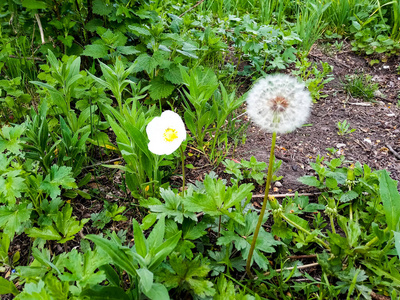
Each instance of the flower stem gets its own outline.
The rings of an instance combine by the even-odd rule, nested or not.
[[[182,145],[180,145],[181,160],[182,166],[182,182],[183,180],[182,187],[182,197],[184,197],[185,191],[185,158],[184,151]],[[184,206],[182,202],[182,212],[184,212]]]
[[[266,204],[267,204],[270,185],[271,183],[272,175],[274,160],[274,154],[276,139],[276,132],[273,132],[272,136],[272,140],[269,160],[269,164],[264,198],[258,221],[253,237],[252,243],[250,249],[247,260],[246,269],[247,275],[248,273],[249,278],[253,278],[250,267],[251,267],[251,262],[255,247],[256,242],[259,232],[264,215],[266,208]]]

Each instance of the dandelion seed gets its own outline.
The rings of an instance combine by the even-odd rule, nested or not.
[[[184,123],[179,115],[172,111],[168,110],[163,112],[160,117],[155,117],[148,125],[146,129],[147,134],[150,141],[148,145],[149,150],[153,153],[158,155],[169,154],[173,153],[181,144],[186,138],[186,131]]]
[[[277,74],[268,76],[259,80],[250,91],[247,97],[247,113],[256,124],[263,129],[271,132],[282,133],[290,132],[304,124],[309,115],[312,102],[311,96],[304,83],[299,82],[295,77],[281,74]]]

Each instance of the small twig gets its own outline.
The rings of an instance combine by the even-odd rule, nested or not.
[[[45,40],[43,28],[40,20],[39,14],[36,13],[35,15],[36,21],[37,21],[40,33],[42,44],[45,44],[46,43]]]
[[[288,193],[286,194],[274,194],[270,195],[271,197],[280,198],[289,197],[293,197],[297,195],[294,193]],[[316,192],[314,193],[298,193],[297,196],[309,196],[318,195],[322,193],[320,192]],[[264,194],[256,194],[258,195],[253,195],[252,198],[264,198]]]
[[[400,154],[395,151],[391,146],[387,144],[386,146],[393,154],[396,158],[400,160]]]
[[[353,103],[349,102],[346,104],[361,106],[372,106],[372,104],[370,103]]]
[[[199,1],[193,6],[184,12],[179,16],[180,18],[184,15],[192,10],[205,1],[206,0],[203,0]]]
[[[113,162],[119,161],[123,159],[124,158],[120,157],[118,158],[113,159],[106,161],[97,163],[87,166],[86,166],[81,169],[86,169],[97,166]]]

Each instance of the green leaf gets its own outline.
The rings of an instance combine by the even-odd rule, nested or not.
[[[175,88],[175,86],[167,81],[165,81],[162,77],[158,76],[151,80],[151,85],[149,90],[150,96],[151,98],[155,100],[159,100],[163,98],[166,98],[171,95]]]
[[[378,171],[379,179],[379,190],[387,223],[389,230],[399,230],[400,216],[400,195],[397,189],[397,181],[391,179],[387,171],[385,170]]]
[[[136,271],[138,275],[140,278],[140,283],[142,286],[143,290],[145,293],[149,292],[152,287],[153,283],[154,274],[145,268],[141,268]]]
[[[180,69],[179,68],[175,63],[168,68],[164,74],[164,78],[170,82],[177,85],[183,83],[183,81]]]
[[[143,232],[140,227],[138,223],[135,219],[132,220],[133,226],[134,236],[136,252],[144,258],[146,257],[148,251],[148,247],[147,242],[144,236]]]
[[[25,183],[25,179],[21,177],[17,177],[21,174],[21,170],[11,170],[2,175],[6,178],[0,177],[0,197],[2,193],[10,206],[10,204],[12,205],[16,203],[16,198],[20,198],[21,196],[21,192],[26,191],[27,187]],[[0,202],[2,202],[3,198]]]
[[[79,296],[83,298],[88,297],[87,299],[96,300],[129,300],[130,298],[121,287],[109,286],[103,286],[97,285],[87,289],[83,290],[80,294]]]
[[[400,259],[400,232],[394,232],[395,244],[396,250],[399,257]]]
[[[107,1],[105,0],[94,0],[93,3],[93,13],[103,16],[105,16],[111,13],[113,8],[113,5]]]
[[[106,45],[100,44],[95,44],[91,45],[87,45],[82,53],[82,55],[91,57],[95,59],[103,58],[104,57],[108,55],[108,48]]]
[[[157,61],[157,60],[145,53],[144,53],[140,55],[139,55],[134,62],[134,66],[133,71],[134,72],[136,73],[144,70],[145,71],[150,75],[153,71],[159,64]]]
[[[6,206],[0,206],[0,228],[2,228],[4,233],[5,233],[12,239],[16,233],[23,223],[29,220],[31,213],[31,204],[25,202],[11,208]]]
[[[60,195],[61,191],[60,186],[66,189],[78,188],[77,187],[75,180],[72,176],[72,168],[64,166],[59,167],[58,165],[52,165],[50,172],[43,181],[40,186],[41,189],[50,194],[50,197],[53,199]]]
[[[144,292],[144,294],[152,300],[168,300],[170,299],[167,288],[163,285],[159,283],[155,283],[151,286],[153,287],[147,292]]]
[[[341,201],[339,202],[344,202],[342,203],[348,202],[357,198],[358,197],[358,193],[352,190],[351,190],[347,192],[343,194],[342,194],[339,200]]]
[[[116,49],[122,54],[127,55],[131,55],[138,54],[141,52],[138,50],[133,46],[118,46]]]
[[[127,252],[122,249],[122,246],[118,245],[116,242],[108,240],[99,236],[95,235],[88,235],[85,237],[92,241],[99,247],[109,255],[113,263],[124,270],[129,274],[134,277],[136,277],[136,267],[133,261],[133,257],[127,255]]]
[[[301,218],[294,214],[288,213],[283,214],[290,220],[298,225],[304,229],[310,231],[310,229],[309,225],[307,221]]]
[[[45,226],[41,228],[39,228],[35,227],[26,229],[26,232],[29,237],[36,238],[41,238],[45,240],[59,240],[62,238],[61,237],[57,231],[53,226]]]
[[[154,253],[154,257],[148,267],[151,270],[155,270],[165,259],[175,248],[179,241],[181,237],[182,232],[180,231],[174,235],[169,238],[162,244],[153,251],[152,250],[154,249],[150,249],[151,252]]]
[[[16,287],[13,282],[6,279],[2,277],[0,277],[0,295],[10,294],[10,293],[14,295],[15,296],[19,293],[18,289]]]
[[[45,1],[33,0],[23,0],[22,2],[22,6],[25,7],[30,10],[43,9],[47,9],[47,3]]]
[[[140,37],[143,36],[151,36],[151,35],[150,31],[146,28],[145,29],[144,25],[140,26],[132,25],[128,25],[129,30],[130,30],[136,35]]]
[[[298,178],[298,181],[306,185],[310,186],[319,187],[321,184],[319,180],[316,177],[312,176],[305,176]]]

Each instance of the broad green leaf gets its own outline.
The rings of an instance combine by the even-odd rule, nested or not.
[[[148,245],[143,233],[138,223],[135,219],[132,220],[133,226],[134,236],[136,252],[141,256],[144,258],[145,258],[148,252]]]
[[[400,232],[394,232],[395,244],[396,250],[399,257],[400,259]]]
[[[175,86],[169,82],[165,80],[160,76],[156,76],[150,83],[151,83],[150,90],[149,88],[150,97],[155,100],[159,100],[163,98],[166,98],[171,95],[175,88]]]
[[[143,218],[141,226],[140,226],[142,230],[146,230],[153,226],[157,219],[157,214],[153,213],[150,213]]]
[[[93,3],[93,13],[101,16],[105,16],[109,14],[113,11],[113,5],[111,5],[108,1],[104,0],[94,0]]]
[[[14,295],[15,296],[19,293],[18,289],[16,287],[13,282],[6,279],[2,277],[0,277],[0,295],[10,294],[10,293]]]
[[[380,196],[382,201],[386,220],[389,230],[398,230],[400,221],[400,195],[397,189],[397,181],[391,179],[387,171],[386,170],[378,171],[379,179],[380,186],[379,187]]]
[[[101,237],[96,235],[88,235],[85,237],[92,241],[99,247],[109,255],[113,263],[124,270],[129,274],[134,277],[136,277],[136,267],[133,261],[133,257],[128,256],[126,252],[121,248],[123,247],[114,242]]]
[[[310,231],[310,229],[309,225],[307,221],[301,218],[294,214],[288,213],[289,214],[284,214],[288,219],[300,226],[304,229]]]
[[[25,7],[30,10],[45,9],[49,8],[46,2],[47,1],[33,0],[23,0],[22,2],[22,6]]]
[[[154,257],[148,267],[151,270],[155,270],[165,259],[175,248],[179,241],[181,237],[182,232],[180,230],[179,232],[169,238],[162,244],[157,248],[155,249],[153,253],[155,253]]]
[[[160,64],[157,61],[157,60],[145,53],[144,53],[140,55],[139,55],[134,62],[135,67],[133,68],[133,72],[137,73],[138,72],[145,70],[147,73],[148,74],[152,74],[153,70]]]
[[[26,232],[29,237],[36,238],[41,238],[45,240],[60,240],[61,238],[60,234],[57,231],[53,226],[45,226],[41,228],[39,228],[35,227],[26,229]]]
[[[319,180],[316,177],[312,176],[303,176],[299,178],[298,177],[298,182],[299,181],[304,184],[310,186],[319,187],[321,184]]]
[[[344,203],[347,202],[348,202],[357,198],[358,197],[358,193],[352,190],[351,190],[347,192],[343,194],[342,194],[339,200],[339,201]]]
[[[153,287],[147,292],[144,292],[144,294],[152,300],[168,300],[170,299],[167,288],[163,285],[159,283],[155,283],[151,286]]]
[[[84,289],[80,294],[80,297],[89,297],[86,299],[97,300],[129,300],[130,298],[121,287],[111,286],[105,286],[97,285],[88,289]]]
[[[153,278],[154,276],[152,272],[145,268],[141,268],[136,271],[137,273],[140,278],[140,283],[142,286],[145,293],[149,292],[152,287],[153,283]]]
[[[165,232],[165,217],[161,217],[149,235],[147,239],[147,244],[149,248],[149,249],[153,249],[159,246],[162,242],[164,238]]]
[[[136,35],[140,37],[143,36],[150,36],[151,34],[149,30],[143,25],[141,27],[138,23],[138,26],[134,25],[128,25],[129,30],[130,30]]]
[[[108,48],[106,45],[100,44],[93,44],[91,45],[87,45],[82,53],[82,55],[91,57],[95,59],[97,59],[105,57],[107,54],[108,56]]]

